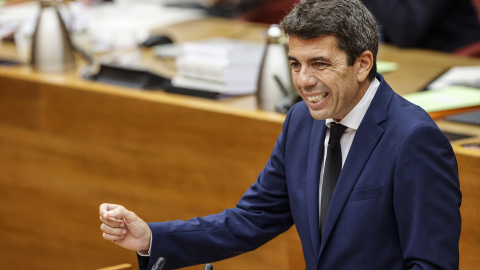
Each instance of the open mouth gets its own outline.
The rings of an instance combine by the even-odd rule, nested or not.
[[[328,96],[329,92],[324,93],[313,96],[307,97],[308,101],[312,103],[318,103],[322,101]]]

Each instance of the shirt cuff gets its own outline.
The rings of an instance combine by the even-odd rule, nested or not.
[[[145,257],[149,257],[151,253],[152,241],[153,236],[152,238],[151,236],[150,241],[150,246],[148,250],[143,250],[137,251],[137,254],[140,256]]]

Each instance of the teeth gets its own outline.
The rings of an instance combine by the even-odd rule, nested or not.
[[[315,96],[307,97],[308,100],[313,103],[317,103],[323,100],[328,96],[328,91],[327,93],[323,93]]]

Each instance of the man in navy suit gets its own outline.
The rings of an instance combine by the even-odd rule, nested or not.
[[[289,55],[294,83],[303,101],[291,107],[270,158],[254,184],[248,189],[235,208],[227,209],[218,214],[182,221],[146,223],[132,212],[119,205],[102,203],[100,209],[103,237],[122,247],[138,251],[140,269],[150,269],[158,257],[166,257],[168,269],[221,260],[255,249],[288,229],[295,224],[301,240],[307,269],[345,270],[358,269],[374,270],[417,269],[458,269],[459,259],[458,245],[461,226],[460,210],[461,196],[455,157],[449,142],[426,112],[397,95],[376,71],[376,58],[378,47],[378,32],[374,18],[359,0],[306,0],[297,5],[281,23],[289,39]],[[326,151],[331,127],[338,124],[347,126],[340,140],[343,167],[333,193],[324,224],[320,222],[321,216]]]

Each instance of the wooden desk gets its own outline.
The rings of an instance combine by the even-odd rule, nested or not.
[[[127,263],[123,264],[121,264],[108,267],[97,269],[98,270],[130,270],[132,269],[132,265]]]
[[[156,92],[140,91],[86,81],[79,78],[75,72],[64,74],[40,74],[25,66],[15,67],[0,67],[0,189],[2,193],[0,200],[0,259],[5,269],[28,269],[34,264],[39,269],[63,268],[76,269],[95,268],[99,265],[115,265],[120,259],[137,267],[135,253],[118,247],[102,239],[98,217],[98,205],[103,202],[120,203],[133,210],[148,222],[189,218],[218,212],[227,207],[232,207],[254,180],[266,162],[281,128],[284,115],[256,110],[254,96],[217,101]],[[379,59],[399,62],[399,70],[384,76],[399,93],[409,93],[417,90],[447,67],[455,65],[478,65],[480,61],[453,57],[446,54],[412,50],[402,50],[386,46],[381,49]],[[289,269],[289,255],[300,244],[293,228],[256,251],[222,262],[215,263],[215,269]],[[209,19],[191,23],[186,23],[159,30],[172,33],[179,42],[217,35],[260,40],[264,25],[253,25],[216,19]],[[462,264],[479,263],[478,253],[468,253],[470,249],[478,250],[478,229],[473,221],[478,220],[478,179],[474,179],[478,160],[458,146],[455,151],[462,154],[459,166],[467,171],[474,169],[474,173],[466,176],[461,174],[462,185],[467,178],[469,195],[465,197],[462,213],[474,217],[464,220],[464,227],[477,236],[473,241],[462,242]],[[162,65],[148,57],[151,52],[145,51],[145,61],[153,68],[163,69]],[[14,50],[3,43],[0,54],[14,55]],[[461,269],[474,269],[466,266]]]

